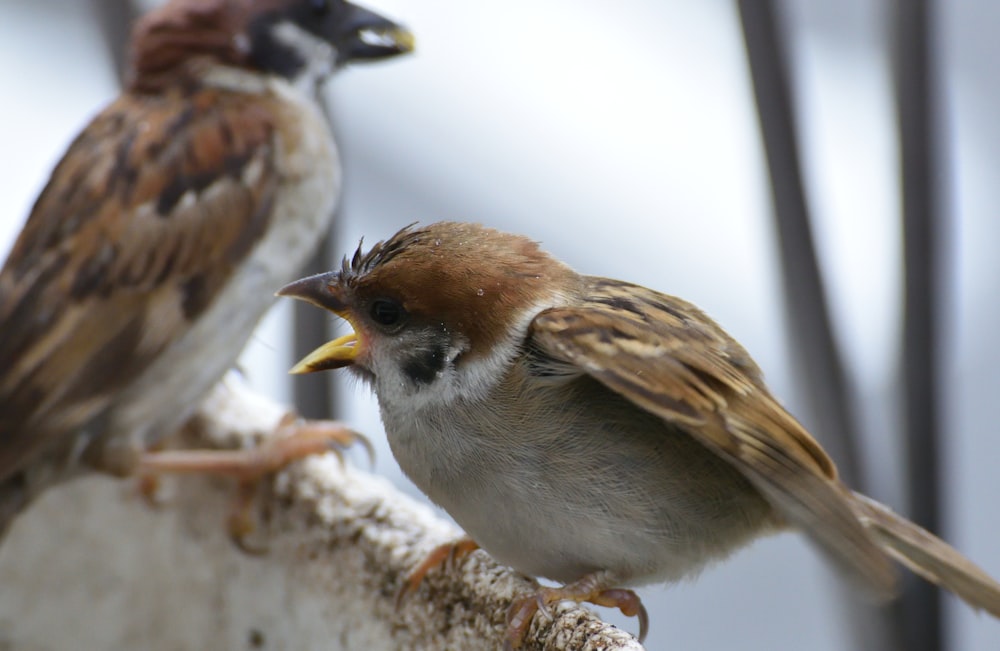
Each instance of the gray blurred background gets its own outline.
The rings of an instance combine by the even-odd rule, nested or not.
[[[418,38],[417,55],[363,70],[347,70],[334,80],[328,92],[346,168],[346,189],[333,246],[337,259],[364,235],[371,244],[411,221],[472,220],[530,235],[580,271],[634,281],[691,300],[710,313],[755,355],[775,391],[808,425],[812,416],[802,388],[810,382],[790,343],[785,296],[769,184],[739,16],[735,3],[721,0],[479,0],[475,2],[378,0],[368,3],[412,27]],[[868,0],[788,0],[777,3],[790,66],[805,190],[837,344],[844,356],[848,393],[858,409],[866,490],[906,513],[901,455],[900,376],[903,288],[899,156],[891,63],[890,4]],[[1000,4],[986,0],[949,0],[931,12],[936,89],[940,223],[938,290],[941,496],[942,534],[994,576],[1000,576],[1000,430],[994,413],[1000,391],[1000,222],[992,207],[1000,203],[997,44]],[[38,193],[69,140],[118,89],[100,12],[103,0],[0,0],[0,258],[4,257]],[[692,583],[642,590],[652,621],[648,649],[841,650],[859,647],[834,576],[800,536],[786,535],[764,540]],[[293,360],[290,304],[284,303],[268,319],[241,360],[255,386],[285,401],[293,398],[286,371]],[[377,469],[411,492],[384,442],[375,404],[365,391],[335,377],[338,412],[351,426],[370,433],[378,448]],[[993,650],[1000,648],[1000,624],[947,598],[942,649]]]

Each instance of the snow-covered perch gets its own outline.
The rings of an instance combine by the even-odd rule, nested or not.
[[[503,641],[505,615],[512,596],[530,590],[532,583],[476,551],[452,570],[431,572],[418,592],[409,595],[397,612],[394,598],[403,578],[431,549],[460,535],[459,530],[381,479],[327,455],[300,462],[264,486],[256,504],[260,523],[251,541],[268,549],[258,557],[240,552],[226,536],[225,521],[233,500],[232,486],[225,480],[190,476],[165,480],[165,504],[153,510],[138,497],[133,484],[97,477],[72,482],[53,490],[18,521],[0,552],[0,648],[17,651],[89,648],[325,650],[330,649],[464,649],[499,649]],[[203,426],[189,433],[191,446],[246,446],[274,428],[285,412],[283,407],[249,390],[233,376],[213,393],[203,410]],[[599,620],[589,609],[561,603],[551,623],[537,616],[525,646],[530,649],[642,650],[632,636]]]

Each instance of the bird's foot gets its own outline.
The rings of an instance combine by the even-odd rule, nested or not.
[[[259,482],[297,461],[316,454],[334,452],[343,463],[343,450],[359,442],[366,450],[370,460],[375,456],[370,442],[362,435],[336,422],[320,420],[303,420],[290,413],[279,423],[273,436],[257,447],[243,450],[171,450],[147,452],[140,455],[137,470],[141,485],[156,487],[156,476],[163,474],[205,474],[234,478],[238,484],[237,497],[228,520],[228,530],[235,544],[246,553],[259,554],[267,550],[248,544],[248,537],[255,529],[252,506]]]
[[[506,651],[521,648],[535,613],[540,611],[547,617],[551,619],[549,608],[551,604],[566,600],[580,603],[587,602],[606,607],[617,608],[627,617],[638,616],[640,630],[638,638],[640,643],[645,639],[649,625],[647,612],[640,599],[634,591],[620,588],[607,588],[607,575],[601,572],[588,575],[578,581],[559,588],[541,588],[536,592],[517,599],[510,606],[507,616],[507,637],[504,647]]]

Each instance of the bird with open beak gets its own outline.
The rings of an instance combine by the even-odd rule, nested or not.
[[[471,538],[438,549],[410,575],[401,592],[418,589],[423,576],[446,558],[480,547],[518,571],[564,584],[515,599],[508,613],[507,645],[519,647],[537,610],[559,600],[588,601],[640,617],[640,639],[648,628],[646,611],[630,586],[689,578],[758,538],[792,528],[803,533],[844,573],[884,598],[894,594],[894,560],[1000,618],[1000,585],[946,543],[878,503],[845,487],[823,448],[770,393],[755,362],[743,348],[704,313],[686,301],[627,282],[579,274],[524,237],[465,223],[441,223],[406,228],[363,253],[360,248],[339,270],[295,281],[278,294],[308,301],[347,320],[354,331],[320,347],[292,369],[297,374],[345,367],[375,391],[391,449],[404,472],[431,500],[445,509]]]

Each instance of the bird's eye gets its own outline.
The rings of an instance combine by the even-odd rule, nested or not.
[[[371,317],[377,324],[388,327],[396,326],[402,323],[406,313],[402,306],[397,301],[386,299],[377,299],[371,304],[369,312]]]
[[[313,11],[316,15],[325,15],[330,12],[331,9],[330,0],[310,0],[310,4]]]

